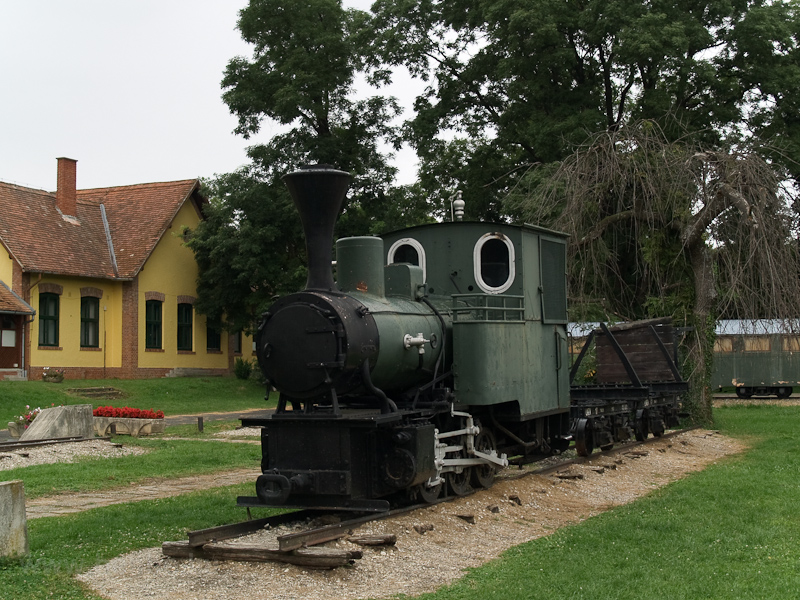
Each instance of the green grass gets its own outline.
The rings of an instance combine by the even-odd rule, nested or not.
[[[591,598],[595,599],[688,598],[795,598],[800,587],[800,519],[797,515],[797,498],[800,491],[800,438],[795,431],[800,411],[791,407],[748,406],[717,409],[717,425],[726,433],[748,439],[754,447],[743,456],[726,459],[704,471],[667,486],[638,501],[505,552],[502,558],[472,571],[466,578],[425,598],[429,600]]]
[[[507,551],[500,559],[469,572],[464,579],[423,598],[427,600],[590,598],[594,599],[685,598],[793,598],[800,587],[800,519],[797,515],[797,499],[800,494],[800,436],[795,432],[800,410],[792,407],[762,406],[738,406],[718,409],[715,414],[721,432],[747,440],[753,446],[746,454],[722,460],[717,464],[663,488],[638,501]],[[235,495],[252,494],[251,483],[163,500],[108,507],[66,517],[38,519],[29,522],[32,555],[26,560],[0,565],[0,597],[30,600],[51,597],[70,599],[98,599],[73,580],[71,576],[125,552],[185,537],[185,530],[232,522],[244,516],[233,507]],[[209,447],[210,443],[181,441],[164,458],[173,461],[183,448],[193,444]],[[222,446],[250,446],[245,444],[218,444]],[[140,440],[158,444],[167,440]]]
[[[261,445],[249,444],[184,440],[153,439],[118,437],[118,441],[147,448],[149,452],[142,455],[131,455],[108,459],[86,459],[70,464],[45,464],[0,471],[1,480],[23,479],[26,497],[31,498],[58,493],[99,490],[128,485],[155,477],[172,478],[237,469],[248,468],[258,471],[261,458]]]
[[[234,411],[275,406],[275,398],[266,404],[264,386],[254,380],[240,380],[233,377],[213,377],[209,378],[170,378],[135,380],[67,380],[59,384],[31,381],[24,382],[0,381],[0,428],[5,428],[5,424],[25,412],[25,406],[47,408],[53,405],[83,404],[91,403],[93,407],[109,405],[116,406],[128,406],[144,409],[162,410],[167,416],[176,415]],[[110,386],[123,391],[124,395],[121,399],[86,399],[68,391],[71,389]]]

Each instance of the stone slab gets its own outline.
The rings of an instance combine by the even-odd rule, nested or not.
[[[92,408],[91,404],[62,406],[44,409],[39,414],[20,437],[20,441],[27,441],[65,437],[75,437],[90,438],[94,437]]]
[[[26,513],[24,487],[22,479],[10,481],[0,482],[0,558],[14,558],[28,556],[29,548]]]

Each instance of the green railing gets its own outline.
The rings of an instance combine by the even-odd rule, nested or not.
[[[481,294],[458,294],[453,296],[453,322],[524,322],[524,296]]]

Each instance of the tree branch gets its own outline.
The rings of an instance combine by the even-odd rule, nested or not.
[[[632,210],[627,210],[613,214],[599,221],[585,236],[575,243],[575,246],[582,247],[600,237],[607,228],[616,223],[625,220],[635,218],[635,212]]]

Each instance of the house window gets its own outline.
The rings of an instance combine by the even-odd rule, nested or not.
[[[240,331],[233,334],[233,350],[234,354],[242,354],[242,335],[241,331]]]
[[[221,351],[221,335],[219,329],[214,328],[210,326],[207,326],[207,351]]]
[[[7,315],[2,315],[2,326],[0,326],[0,347],[16,347],[16,326],[15,319]]]
[[[181,302],[178,306],[178,327],[177,331],[178,335],[177,342],[178,351],[192,351],[192,345],[193,308],[191,304]]]
[[[39,297],[39,345],[57,347],[59,343],[59,295],[54,293],[41,293]]]
[[[86,347],[95,348],[99,347],[99,298],[86,296],[81,298],[81,314],[80,343],[81,347]]]
[[[147,349],[162,349],[162,302],[158,300],[146,300],[146,343],[145,345]]]

